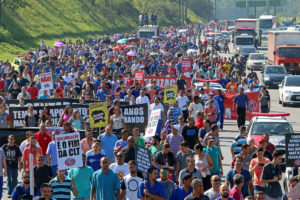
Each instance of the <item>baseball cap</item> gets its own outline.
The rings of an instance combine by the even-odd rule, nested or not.
[[[259,83],[259,87],[264,86],[265,86],[264,83]]]
[[[214,140],[214,137],[213,136],[209,136],[208,139],[208,141],[213,140]]]
[[[182,181],[187,180],[191,178],[192,178],[192,174],[188,173],[187,173],[183,175]]]

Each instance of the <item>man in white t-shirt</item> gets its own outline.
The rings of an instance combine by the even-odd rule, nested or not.
[[[109,167],[109,169],[110,169],[115,173],[117,173],[119,178],[120,182],[121,183],[124,177],[129,174],[128,164],[124,162],[125,157],[123,152],[118,152],[116,156],[117,161],[116,162],[111,164]]]
[[[160,102],[161,98],[160,100],[160,97],[156,96],[154,100],[154,104],[153,102],[150,106],[150,114],[153,110],[157,110],[159,109],[161,110],[161,114],[163,122],[164,125],[165,123],[165,121],[164,108]]]
[[[194,117],[192,118],[196,119],[196,113],[199,111],[203,113],[204,109],[203,111],[203,107],[201,103],[200,102],[200,97],[198,96],[194,96],[194,102],[193,102],[190,104],[188,109],[189,113],[189,117]]]
[[[121,199],[130,200],[138,200],[141,199],[137,197],[137,194],[139,185],[143,180],[143,179],[137,176],[136,166],[136,162],[134,160],[130,160],[128,163],[130,174],[126,175],[123,179],[122,183],[121,184]]]
[[[23,153],[25,149],[25,148],[29,146],[29,140],[32,135],[33,137],[33,132],[31,131],[27,131],[26,134],[26,140],[23,141],[20,146],[20,149],[22,153],[23,155]],[[39,144],[37,140],[36,142],[36,146],[39,147],[41,146]]]
[[[185,93],[183,89],[182,91],[181,89],[180,94],[177,98],[178,99],[176,99],[178,103],[178,108],[179,106],[182,110],[185,121],[187,120],[188,116],[188,111],[189,101],[187,96],[185,96]]]
[[[136,98],[136,104],[142,104],[147,103],[148,107],[148,116],[150,113],[150,102],[148,97],[146,95],[145,97],[146,91],[145,87],[144,90],[143,88],[140,92],[140,96]]]

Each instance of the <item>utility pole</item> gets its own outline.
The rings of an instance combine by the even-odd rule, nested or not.
[[[217,20],[217,9],[216,0],[215,1],[215,13],[214,20]]]
[[[268,16],[270,13],[270,0],[266,0],[267,14]]]
[[[249,0],[246,0],[246,15],[248,19],[249,17]]]

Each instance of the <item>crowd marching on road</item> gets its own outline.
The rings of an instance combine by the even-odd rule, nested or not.
[[[133,200],[137,199],[166,200],[240,200],[245,199],[266,200],[289,199],[283,193],[279,182],[282,178],[281,166],[282,154],[273,148],[266,134],[260,141],[259,146],[255,146],[251,140],[247,140],[245,123],[246,113],[249,109],[249,99],[247,93],[258,92],[262,112],[270,112],[270,97],[266,88],[258,79],[255,72],[246,73],[244,60],[233,57],[225,57],[210,49],[199,38],[203,24],[186,25],[188,31],[183,35],[177,35],[178,28],[173,27],[160,29],[161,36],[150,40],[137,38],[135,33],[120,35],[128,41],[123,46],[117,42],[120,37],[109,36],[101,37],[91,37],[86,41],[62,41],[63,46],[49,47],[42,42],[39,48],[29,51],[18,68],[14,68],[8,60],[4,61],[0,60],[1,77],[0,84],[0,128],[13,128],[11,116],[7,113],[8,106],[6,102],[15,99],[19,101],[18,107],[29,108],[22,127],[39,127],[38,131],[26,131],[26,139],[19,145],[15,144],[15,135],[9,135],[6,142],[0,150],[0,200],[2,196],[3,183],[6,179],[8,197],[14,200],[24,199],[91,200]],[[108,108],[108,125],[98,130],[90,126],[89,116],[83,116],[71,105],[67,105],[56,124],[52,124],[53,116],[46,105],[40,113],[34,113],[34,106],[27,106],[26,102],[38,99],[63,99],[65,98],[79,99],[80,104],[88,104],[89,100],[107,102]],[[151,112],[159,109],[161,113],[161,131],[150,138],[144,138],[139,126],[129,131],[119,107],[124,101],[130,105],[147,104],[149,116]],[[83,166],[62,171],[58,166],[57,147],[55,139],[57,135],[75,132],[84,130],[85,134],[81,141]],[[221,149],[222,141],[218,134],[225,129],[224,120],[226,112],[224,102],[226,98],[225,91],[234,95],[231,109],[237,117],[237,129],[239,133],[233,140],[231,149],[232,155],[231,170],[225,171],[223,167],[224,157]],[[135,159],[135,151],[138,146],[149,149],[151,153],[151,166],[145,174],[137,170],[138,163]],[[175,103],[165,103],[163,99],[165,86],[158,78],[174,78],[178,89],[178,94]],[[45,73],[52,73],[53,89],[45,91],[41,85],[40,76]],[[34,198],[30,194],[30,178],[29,166],[30,154],[33,154]],[[216,91],[210,90],[210,83],[216,80],[225,88]],[[141,26],[148,25],[148,14],[140,16]],[[143,76],[152,78],[148,80],[137,80],[135,76],[136,72],[142,72]],[[183,63],[186,58],[191,61],[190,70],[184,69]],[[63,131],[50,131],[46,127],[60,126]],[[151,14],[151,24],[156,25],[157,15]],[[294,177],[290,182],[291,188],[300,180]],[[195,86],[200,79],[204,82],[202,87]],[[196,49],[195,53],[186,53],[188,49]],[[18,185],[18,175],[22,176],[22,182]],[[96,137],[92,137],[95,130],[100,134]],[[137,55],[131,56],[130,51],[134,51]]]

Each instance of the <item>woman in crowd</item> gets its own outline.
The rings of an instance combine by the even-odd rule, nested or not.
[[[64,111],[60,117],[59,119],[58,126],[62,127],[62,126],[66,121],[67,123],[72,116],[72,112],[73,113],[71,105],[67,105],[64,110]]]
[[[25,117],[24,122],[24,127],[38,127],[39,125],[39,118],[37,114],[34,114],[34,110],[32,106],[29,106],[28,109],[28,113]]]
[[[52,116],[51,114],[48,106],[44,106],[44,109],[40,115],[40,121],[44,123],[48,120],[52,121],[51,120]]]
[[[72,125],[72,127],[73,127],[75,131],[84,130],[84,119],[80,116],[80,112],[77,110],[75,110],[72,115],[72,116],[69,120],[69,121]]]
[[[121,115],[119,106],[115,106],[114,109],[114,113],[110,118],[110,123],[112,127],[113,130],[112,130],[114,134],[120,134],[122,129],[126,129],[126,126],[123,115]]]

